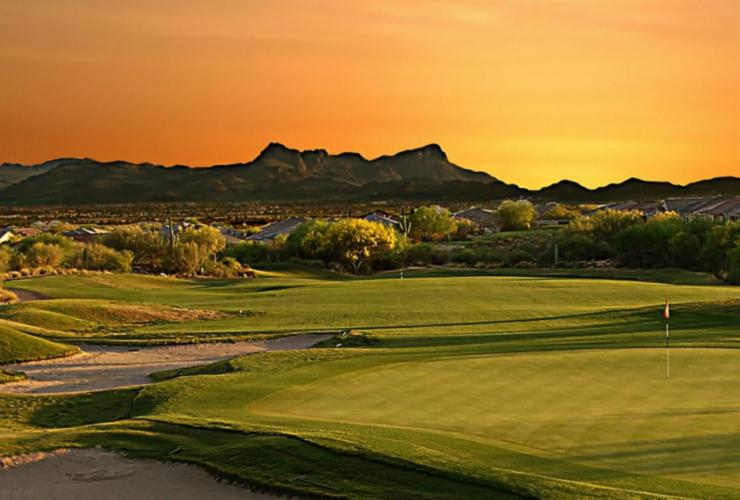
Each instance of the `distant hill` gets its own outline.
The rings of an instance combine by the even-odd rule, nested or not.
[[[43,174],[56,167],[61,162],[66,161],[62,159],[49,161],[41,164],[29,166],[18,164],[7,163],[0,165],[0,190],[6,187],[20,182],[32,176]]]
[[[529,190],[505,183],[485,173],[466,169],[451,163],[442,149],[434,144],[369,160],[356,153],[329,154],[324,150],[299,151],[272,142],[251,162],[199,168],[180,166],[167,167],[150,164],[136,164],[122,161],[104,162],[88,159],[60,159],[29,166],[13,164],[0,165],[0,203],[10,205],[88,204],[166,202],[321,201],[483,201],[523,196],[547,200],[574,201],[611,201],[631,199],[651,199],[671,196],[719,194],[740,194],[740,179],[733,177],[718,178],[680,186],[665,182],[651,182],[633,179],[591,190],[571,181],[562,181],[539,190]]]

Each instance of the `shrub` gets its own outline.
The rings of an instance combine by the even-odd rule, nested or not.
[[[513,201],[511,200],[505,200],[499,207],[496,213],[496,218],[501,230],[507,231],[512,230],[516,230],[529,229],[534,221],[536,213],[534,207],[531,202],[524,200]]]
[[[324,242],[323,247],[333,260],[346,266],[355,273],[371,268],[373,261],[391,252],[397,248],[399,240],[395,230],[381,224],[361,219],[344,219],[333,223],[329,226],[324,235]]]
[[[228,247],[226,248],[224,256],[233,258],[243,265],[246,264],[255,264],[267,261],[267,247],[263,243],[253,242],[246,242]]]
[[[531,263],[535,260],[532,254],[524,250],[515,250],[508,255],[506,264],[510,267],[514,267],[518,265],[523,262],[527,262]],[[533,266],[527,265],[528,268]]]
[[[740,284],[740,244],[732,250],[728,252],[728,281],[733,284]]]
[[[120,226],[115,228],[108,234],[103,237],[102,242],[107,246],[120,252],[127,251],[131,252],[132,256],[132,264],[144,266],[148,266],[155,269],[160,267],[164,258],[169,250],[169,244],[158,232],[145,229],[139,226]]]
[[[0,273],[3,273],[9,270],[11,266],[12,254],[7,248],[0,247]]]
[[[11,291],[0,288],[0,304],[12,304],[18,302],[18,297]]]
[[[46,243],[39,241],[33,243],[26,253],[28,265],[35,268],[46,266],[56,267],[61,266],[65,258],[65,249],[61,246],[55,243]]]
[[[417,241],[434,241],[439,240],[449,235],[455,231],[457,226],[456,222],[451,213],[445,208],[438,206],[423,206],[418,208],[409,216],[408,220],[410,227],[410,236]]]
[[[101,244],[94,243],[79,246],[73,263],[76,267],[94,270],[103,270],[121,272],[130,272],[134,256],[132,252],[128,250],[124,250],[120,252]]]

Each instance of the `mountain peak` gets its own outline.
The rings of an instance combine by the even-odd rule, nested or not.
[[[447,156],[446,154],[439,144],[433,143],[427,145],[412,149],[400,152],[396,156],[412,154],[426,158],[435,158],[447,161]]]
[[[271,142],[259,153],[258,157],[272,156],[277,155],[288,153],[298,153],[299,151],[289,148],[282,144],[277,142]]]

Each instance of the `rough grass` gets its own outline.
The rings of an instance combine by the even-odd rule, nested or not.
[[[61,299],[29,302],[13,306],[0,313],[4,318],[17,322],[41,328],[75,332],[86,332],[100,329],[143,324],[207,320],[219,317],[218,312],[160,306],[153,306],[101,300],[83,299]]]

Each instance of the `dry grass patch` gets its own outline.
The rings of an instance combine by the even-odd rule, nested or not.
[[[85,332],[103,328],[158,323],[168,323],[215,319],[223,316],[219,311],[200,310],[96,300],[72,299],[59,299],[17,304],[0,313],[0,317],[16,322],[41,328],[65,331]]]
[[[0,305],[5,304],[13,304],[18,302],[18,298],[16,294],[8,290],[0,288]]]

